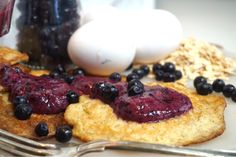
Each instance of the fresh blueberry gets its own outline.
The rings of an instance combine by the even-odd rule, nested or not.
[[[132,86],[128,91],[128,95],[130,96],[133,96],[141,94],[144,92],[144,88],[138,85],[136,85]]]
[[[236,101],[236,89],[235,89],[232,94],[231,97],[231,98],[235,103]]]
[[[85,75],[85,71],[81,68],[75,68],[77,69],[73,69],[72,74],[76,76],[84,76]]]
[[[74,76],[66,75],[68,76],[65,76],[64,80],[66,81],[64,82],[68,82],[66,83],[71,84],[75,78]]]
[[[149,74],[150,70],[148,66],[147,65],[143,65],[139,67],[141,68],[139,69],[143,70],[145,76]]]
[[[27,96],[16,96],[13,101],[13,105],[17,106],[21,104],[27,104],[28,102],[27,98],[25,97]]]
[[[115,99],[119,94],[119,92],[117,88],[116,87],[109,83],[101,82],[99,82],[94,84],[92,90],[93,90],[93,94],[95,94],[95,97],[100,97],[104,102],[109,103],[115,100]]]
[[[70,104],[73,103],[77,103],[79,100],[79,96],[76,92],[72,91],[69,91],[66,96],[67,96],[67,99]]]
[[[176,70],[175,72],[176,80],[178,80],[182,78],[182,72],[180,70]]]
[[[60,73],[57,72],[57,71],[53,71],[49,73],[49,76],[52,78],[59,78],[60,77]]]
[[[145,75],[145,74],[144,70],[140,69],[133,69],[132,73],[136,73],[138,75],[140,79],[144,77]]]
[[[63,143],[70,141],[72,137],[72,130],[68,125],[65,125],[57,127],[55,135],[56,140]]]
[[[49,132],[47,123],[44,122],[40,122],[40,124],[39,122],[35,128],[35,132],[39,137],[46,136],[47,136]]]
[[[119,73],[116,72],[112,73],[109,77],[109,79],[115,82],[120,82],[121,80],[121,75]]]
[[[139,76],[135,73],[131,73],[129,74],[128,74],[126,78],[127,82],[128,82],[134,79],[139,79]]]
[[[164,73],[163,77],[163,81],[166,82],[174,82],[176,79],[175,75],[171,73]]]
[[[199,83],[196,88],[197,93],[201,95],[207,95],[211,93],[212,92],[211,85],[208,83],[201,82],[203,83]]]
[[[231,97],[233,93],[233,92],[235,89],[235,87],[233,85],[229,84],[227,86],[226,84],[223,88],[223,95],[226,97]]]
[[[157,70],[153,73],[155,74],[155,78],[158,82],[159,81],[163,80],[164,73],[165,72],[161,70]]]
[[[194,87],[196,88],[199,83],[207,83],[207,79],[206,78],[202,76],[199,76],[195,78],[194,81]]]
[[[155,63],[157,64],[153,64],[152,71],[154,72],[158,70],[163,70],[163,66],[159,63]]]
[[[221,79],[217,79],[213,82],[212,87],[213,85],[213,90],[216,92],[222,92],[225,85],[225,82]]]
[[[60,74],[64,73],[65,72],[66,72],[64,67],[60,64],[58,65],[57,66],[53,71],[58,72]]]
[[[32,114],[32,107],[30,105],[26,104],[20,104],[16,106],[14,112],[15,117],[20,120],[26,120],[30,118]]]
[[[130,80],[132,81],[128,82],[128,88],[129,90],[132,86],[136,85],[134,86],[139,86],[143,88],[144,88],[144,87],[143,83],[139,80],[137,79],[133,79],[135,80]]]
[[[175,72],[176,68],[175,70],[175,65],[174,64],[170,62],[166,62],[163,66],[163,70],[164,72],[168,72],[172,73]]]

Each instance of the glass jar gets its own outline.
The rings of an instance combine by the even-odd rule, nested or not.
[[[17,47],[19,51],[28,53],[30,60],[29,64],[49,68],[53,68],[55,65],[60,64],[66,65],[70,63],[70,61],[67,52],[67,44],[69,39],[72,34],[79,26],[79,22],[80,18],[79,13],[80,9],[80,5],[79,1],[75,0],[20,0],[17,6],[19,9],[21,14],[17,21],[18,30],[19,30]]]
[[[12,13],[15,0],[1,0],[0,3],[0,37],[4,35],[9,32],[10,26]]]

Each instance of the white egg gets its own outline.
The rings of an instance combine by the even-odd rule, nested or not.
[[[135,62],[138,63],[150,63],[155,62],[163,58],[172,51],[177,48],[179,44],[182,39],[183,33],[182,27],[180,22],[176,17],[176,16],[171,13],[167,11],[163,10],[151,9],[153,10],[145,10],[140,12],[133,15],[133,25],[134,30],[136,33],[135,40],[136,38],[136,51]]]
[[[80,20],[81,25],[83,25],[89,22],[94,20],[105,19],[109,20],[111,17],[112,19],[116,17],[116,16],[120,16],[121,12],[120,10],[116,8],[109,5],[101,5],[103,6],[98,6],[85,10],[84,9],[81,13],[81,22]]]
[[[125,25],[121,25],[119,21],[115,20],[95,20],[88,23],[77,30],[72,36],[69,41],[68,46],[68,52],[71,59],[77,66],[84,68],[88,72],[95,75],[103,75],[103,76],[111,74],[113,72],[121,72],[127,68],[132,62],[134,58],[135,54],[135,46],[132,42],[132,40],[128,34],[128,30]]]

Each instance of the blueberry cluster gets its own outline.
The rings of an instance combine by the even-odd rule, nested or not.
[[[143,66],[138,67],[140,68],[134,69],[131,71],[133,72],[128,75],[127,76],[126,78],[127,82],[128,82],[134,79],[141,79],[145,76],[149,74],[150,70],[148,66],[146,65],[141,65]]]
[[[160,81],[169,82],[173,82],[182,78],[182,72],[178,70],[176,70],[176,68],[174,64],[170,62],[167,62],[163,65],[159,63],[154,64],[152,70],[155,76],[156,80]]]
[[[207,95],[213,92],[213,91],[218,92],[222,92],[225,97],[230,98],[235,102],[236,102],[236,87],[231,84],[225,84],[225,83],[222,79],[218,79],[214,80],[212,84],[208,83],[206,78],[202,76],[199,76],[194,79],[194,87],[195,87],[198,94],[203,95]]]
[[[14,100],[13,99],[14,110],[14,114],[17,119],[22,120],[26,120],[30,118],[32,114],[32,107],[28,104],[28,100],[27,100],[26,96],[16,96]]]
[[[49,76],[52,78],[56,79],[60,79],[68,83],[69,84],[71,84],[75,78],[75,76],[83,76],[85,75],[85,71],[81,68],[76,68],[70,71],[71,72],[66,72],[65,68],[60,64],[59,63],[55,69],[50,72]]]
[[[79,16],[77,12],[78,7],[77,0],[20,0],[18,7],[21,12],[21,16],[19,17],[17,26],[19,30],[18,43],[18,47],[20,51],[29,53],[30,61],[32,63],[38,63],[41,65],[46,65],[54,63],[64,63],[69,61],[69,58],[67,54],[67,43],[70,37],[74,31],[78,28],[79,24]]]
[[[56,130],[55,137],[57,141],[64,143],[69,141],[72,137],[72,128],[71,130],[70,126],[66,125],[63,125],[56,128]],[[47,123],[43,122],[41,122],[37,124],[35,128],[35,132],[37,136],[41,137],[46,136],[49,134],[49,129]]]
[[[115,98],[119,95],[119,91],[115,86],[110,83],[104,82],[98,82],[94,84],[93,83],[92,91],[93,95],[102,100],[106,103],[110,103],[115,100]]]

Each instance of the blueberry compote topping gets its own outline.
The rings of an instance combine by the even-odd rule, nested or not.
[[[77,77],[72,83],[74,86],[85,94],[90,95],[91,98],[95,98],[99,99],[105,103],[109,104],[113,109],[114,113],[115,113],[124,120],[133,121],[141,123],[146,122],[157,122],[161,120],[171,118],[182,114],[188,111],[192,108],[192,103],[188,97],[169,88],[164,88],[160,86],[151,87],[145,86],[137,79],[129,80],[129,83],[123,81],[115,83],[108,79],[95,77]],[[142,90],[136,90],[136,88],[140,88]],[[135,90],[133,89],[135,86]]]
[[[139,122],[141,123],[146,122],[157,122],[161,120],[171,118],[182,114],[186,112],[192,108],[192,105],[190,99],[186,96],[173,90],[168,88],[164,88],[159,86],[154,86],[156,87],[146,87],[144,93],[140,95],[130,96],[127,94],[125,94],[117,98],[111,105],[114,111],[117,115],[123,119],[128,120]]]
[[[32,108],[33,113],[44,114],[55,114],[64,111],[69,104],[68,100],[67,95],[69,91],[74,91],[79,95],[78,90],[72,87],[63,81],[57,79],[53,79],[49,77],[38,77],[27,74],[17,69],[4,66],[1,70],[1,83],[10,93],[9,97],[10,101],[14,102],[16,105],[22,101],[26,101]]]
[[[134,73],[131,77],[127,77],[128,82],[121,81],[116,83],[113,79],[98,77],[90,77],[82,75],[76,75],[72,81],[71,79],[71,86],[62,80],[49,77],[37,77],[24,73],[19,70],[5,66],[1,71],[1,83],[10,93],[10,100],[14,102],[16,106],[23,103],[27,103],[32,107],[33,113],[50,114],[58,113],[65,110],[65,109],[69,103],[74,103],[77,101],[80,94],[84,94],[88,95],[92,98],[97,98],[111,106],[116,114],[124,120],[135,121],[140,123],[147,122],[157,122],[161,120],[171,118],[182,114],[193,108],[190,99],[186,96],[173,90],[168,88],[164,88],[160,86],[150,87],[143,85],[137,78],[132,76],[138,76]]]

